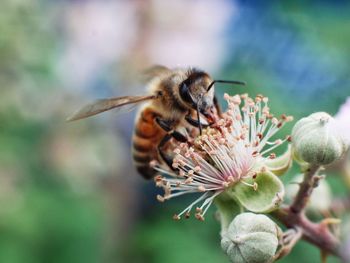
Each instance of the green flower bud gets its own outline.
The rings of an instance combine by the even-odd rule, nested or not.
[[[296,159],[315,165],[327,165],[337,160],[342,156],[346,149],[346,145],[342,136],[339,135],[335,125],[334,119],[328,114],[324,112],[319,112],[310,115],[310,116],[303,118],[296,123],[293,129],[292,134],[293,148]]]
[[[234,218],[226,231],[222,233],[221,247],[228,256],[232,262],[237,263],[263,263],[270,262],[276,252],[278,245],[278,240],[279,228],[273,221],[266,216],[261,214],[243,213]]]

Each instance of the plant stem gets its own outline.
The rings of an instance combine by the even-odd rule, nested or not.
[[[297,214],[291,211],[289,207],[278,209],[271,214],[286,226],[286,227],[291,228],[299,227],[302,231],[304,239],[320,248],[321,249],[330,253],[336,256],[340,256],[339,246],[339,242],[335,236],[330,232],[327,226],[321,223],[314,223],[309,220],[303,213]]]
[[[303,182],[300,184],[300,188],[293,202],[290,206],[283,207],[276,211],[272,212],[272,215],[281,222],[288,228],[300,228],[302,232],[302,238],[319,247],[322,251],[327,252],[336,256],[340,256],[339,245],[339,241],[330,231],[326,223],[312,223],[305,215],[304,210],[311,195],[318,182],[322,177],[317,175],[320,166],[313,165],[305,173]]]
[[[294,201],[290,207],[290,209],[292,212],[297,214],[301,212],[305,208],[314,188],[317,186],[318,181],[320,178],[316,176],[317,173],[320,167],[320,166],[316,165],[312,165],[305,173],[303,182],[300,184],[300,188],[294,200]]]

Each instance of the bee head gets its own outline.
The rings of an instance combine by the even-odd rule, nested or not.
[[[182,100],[188,107],[198,111],[204,115],[207,115],[213,109],[214,105],[214,88],[208,89],[208,88],[213,81],[212,80],[207,73],[199,71],[195,71],[189,75],[187,79],[186,79],[180,84],[179,89],[180,96]]]
[[[179,86],[179,93],[182,101],[189,109],[193,109],[197,111],[197,118],[199,125],[200,134],[202,134],[202,128],[200,124],[200,114],[202,114],[209,119],[213,120],[215,103],[214,86],[215,83],[227,83],[232,84],[245,85],[245,82],[238,81],[218,80],[212,80],[206,72],[195,70],[190,71],[188,76]]]

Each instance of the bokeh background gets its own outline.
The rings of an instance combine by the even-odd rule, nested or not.
[[[219,225],[214,216],[214,208],[209,212],[205,223],[194,220],[175,222],[170,218],[191,199],[184,198],[163,204],[156,202],[155,197],[158,192],[153,183],[144,181],[134,170],[130,153],[131,137],[135,112],[117,115],[112,112],[74,123],[66,123],[65,118],[82,105],[97,98],[112,96],[145,94],[140,72],[153,64],[161,64],[171,67],[197,66],[206,70],[215,78],[244,80],[248,82],[247,88],[217,86],[217,94],[249,92],[252,96],[260,92],[270,97],[272,112],[293,114],[296,119],[316,111],[326,111],[334,115],[350,93],[350,5],[348,1],[290,1],[170,0],[132,0],[128,1],[86,0],[2,0],[0,6],[0,262],[14,263],[63,262],[209,262],[229,262],[220,249]],[[319,250],[301,241],[289,257],[280,262],[319,262]],[[340,195],[346,194],[342,184],[337,178],[330,178],[334,192]],[[289,133],[292,125],[284,127],[284,134]],[[339,262],[333,258],[329,262]]]

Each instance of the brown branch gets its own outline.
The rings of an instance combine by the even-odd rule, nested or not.
[[[303,212],[301,211],[305,208],[314,188],[316,187],[320,177],[316,175],[320,167],[316,165],[314,165],[309,168],[305,173],[303,182],[300,184],[300,188],[294,200],[294,201],[290,207],[290,209],[292,212],[297,214]]]
[[[304,213],[296,214],[287,207],[286,208],[282,208],[272,213],[272,215],[286,226],[286,227],[291,228],[299,227],[302,230],[303,238],[304,239],[325,251],[336,256],[340,256],[339,246],[339,242],[337,238],[329,231],[327,225],[320,223],[313,223],[306,217]]]
[[[318,166],[311,166],[305,173],[303,182],[300,184],[300,188],[293,202],[290,206],[280,208],[279,210],[272,212],[272,215],[281,222],[288,228],[300,228],[302,231],[302,238],[320,248],[323,251],[332,254],[336,256],[340,256],[339,245],[339,241],[330,231],[326,223],[313,223],[306,217],[304,211],[308,201],[314,189],[318,184],[318,181],[323,177],[316,175],[320,167]]]

